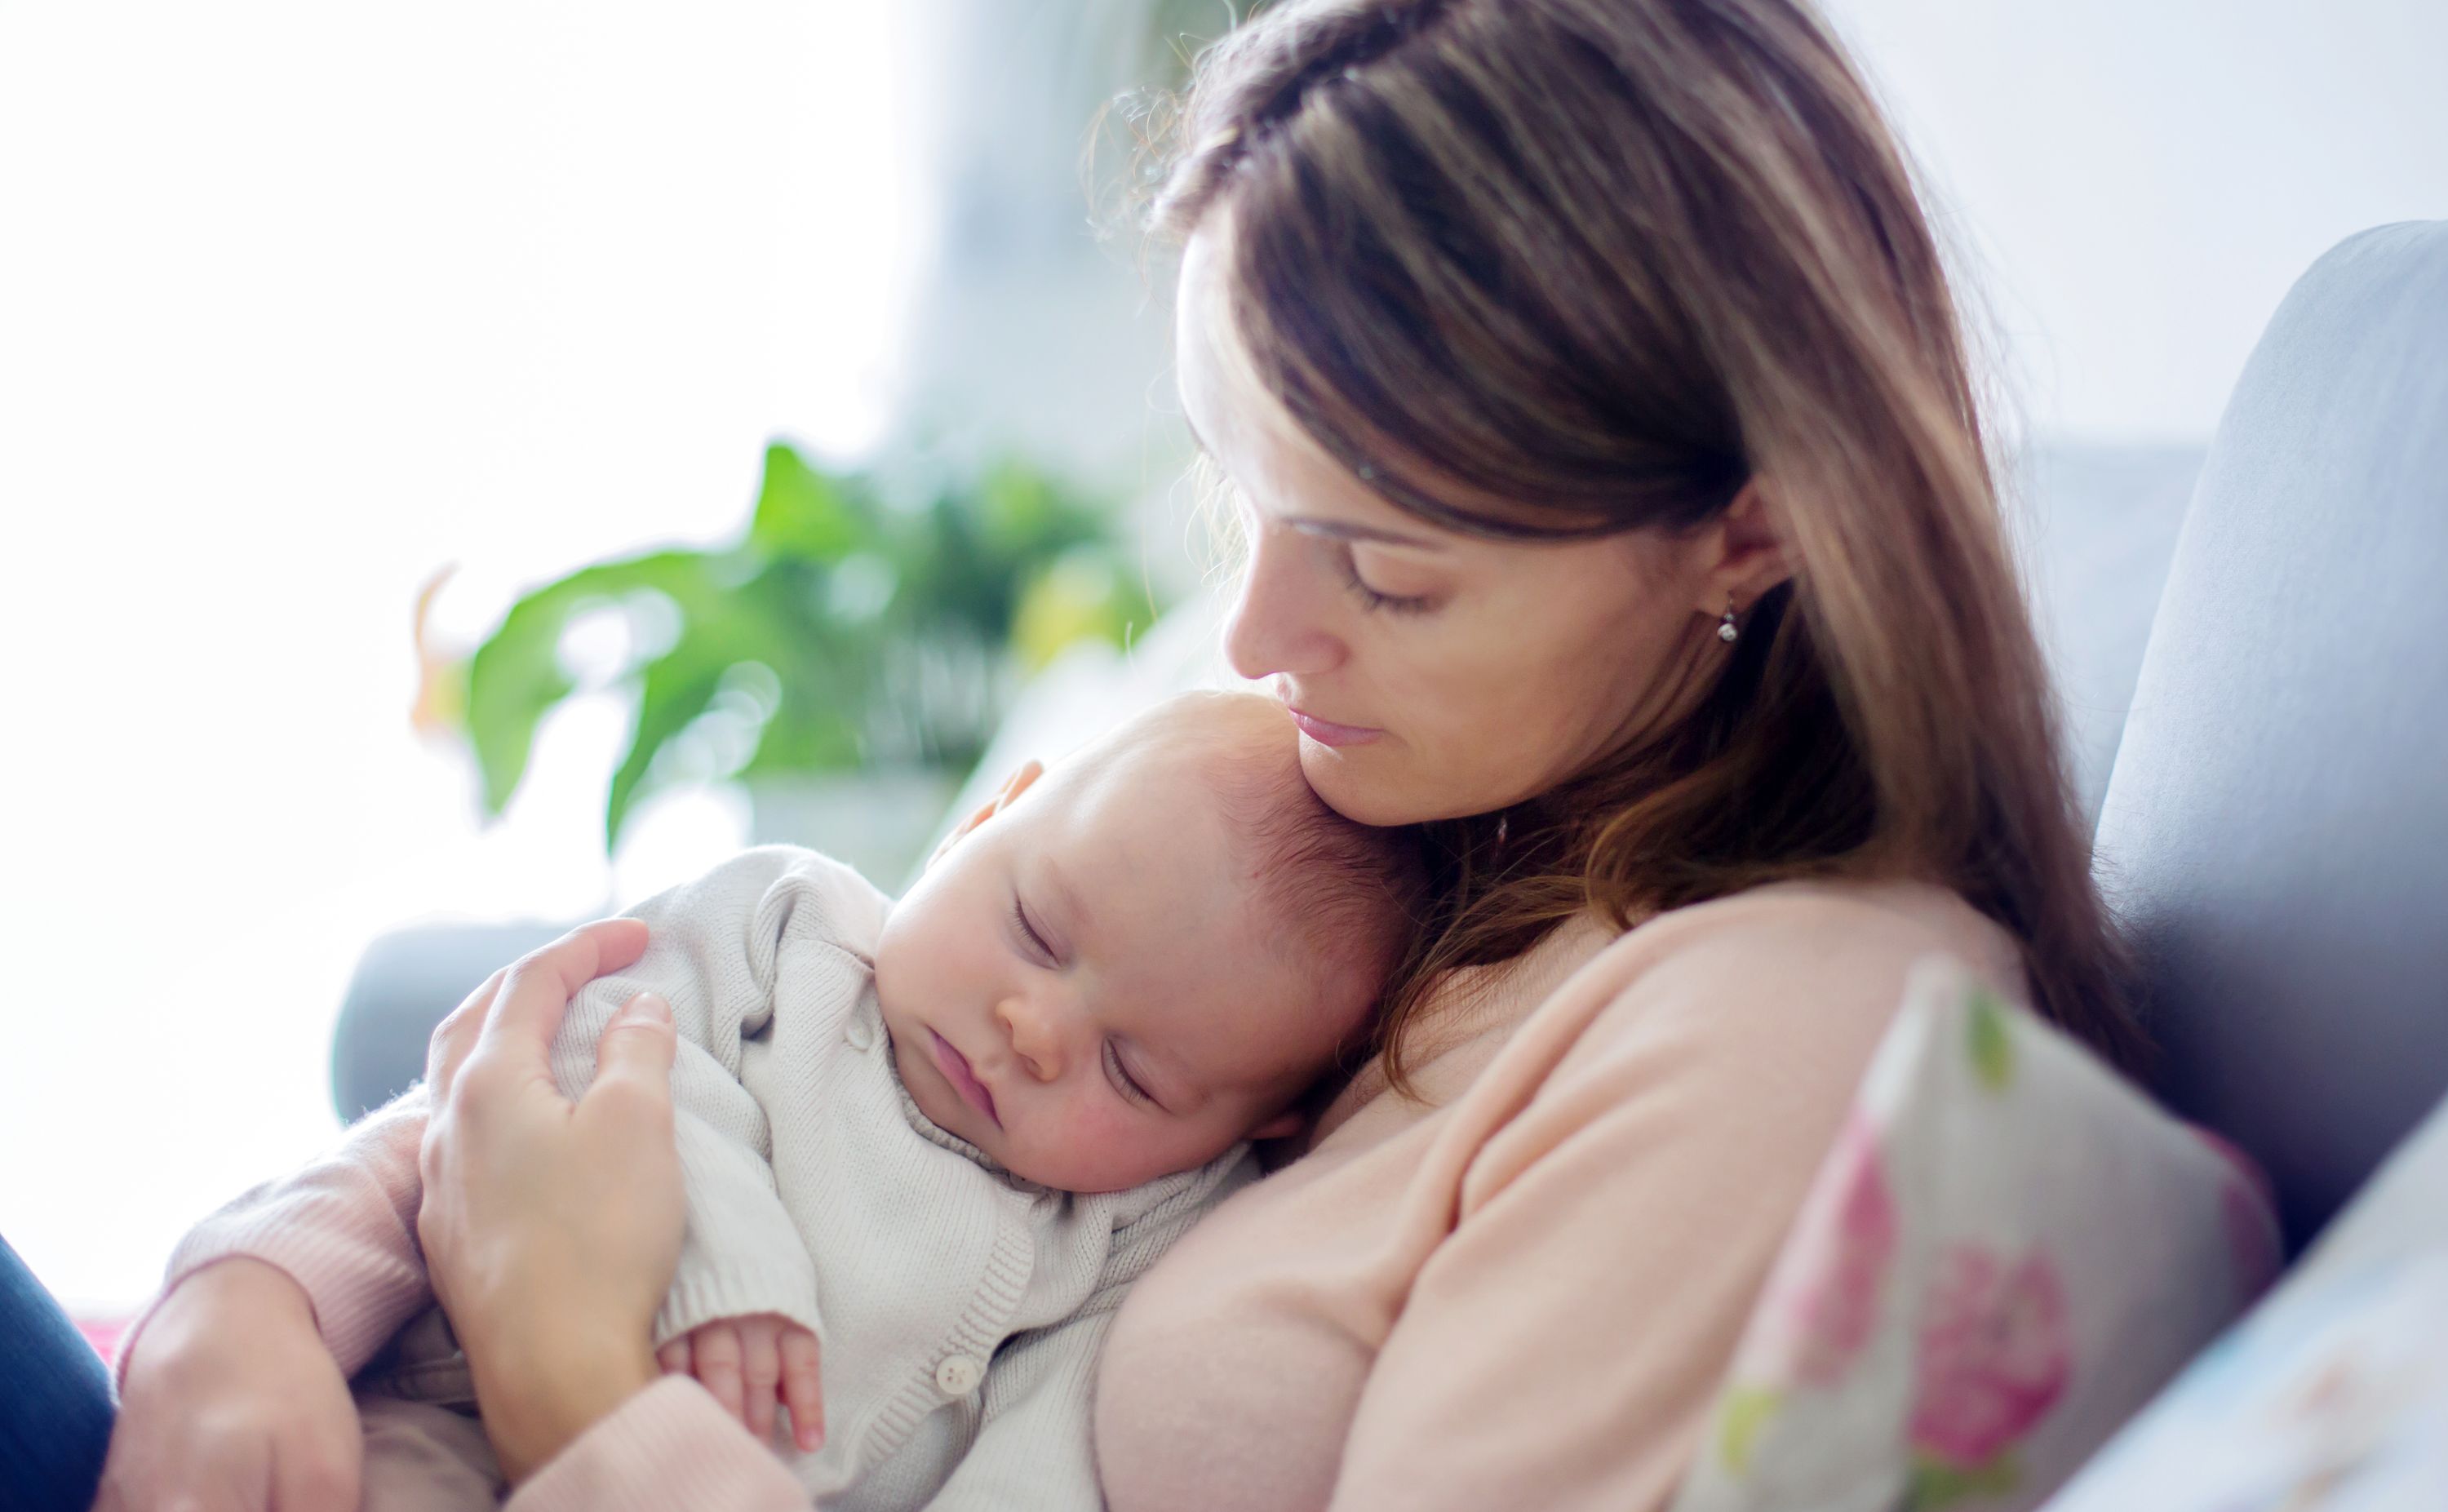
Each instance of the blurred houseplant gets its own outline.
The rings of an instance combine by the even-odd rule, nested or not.
[[[667,783],[738,778],[757,805],[756,839],[794,839],[834,852],[889,888],[997,726],[1011,689],[1076,641],[1092,637],[1121,644],[1152,622],[1155,604],[1117,541],[1108,508],[1031,467],[1006,460],[895,489],[871,473],[825,471],[778,442],[768,449],[755,510],[741,538],[710,549],[665,549],[589,565],[525,594],[465,664],[459,721],[479,763],[486,810],[498,815],[519,786],[542,718],[580,690],[561,654],[564,631],[582,616],[610,610],[627,621],[627,651],[616,681],[635,701],[632,738],[610,785],[603,823],[607,852],[642,798]],[[864,830],[864,834],[794,833],[811,828]]]

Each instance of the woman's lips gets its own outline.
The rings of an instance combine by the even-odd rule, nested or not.
[[[1369,743],[1378,739],[1385,732],[1381,729],[1345,725],[1322,719],[1288,705],[1289,711],[1302,734],[1322,744],[1338,747]]]
[[[1001,1126],[991,1093],[974,1074],[966,1057],[939,1033],[929,1029],[937,1066],[963,1099],[987,1117],[1000,1130]]]

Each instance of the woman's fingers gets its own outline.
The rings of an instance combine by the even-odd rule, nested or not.
[[[746,1425],[746,1420],[741,1368],[742,1344],[736,1329],[729,1323],[715,1323],[698,1328],[692,1336],[691,1347],[694,1374],[726,1411]]]
[[[770,1442],[775,1421],[782,1369],[777,1341],[777,1318],[758,1316],[741,1320],[742,1379],[747,1426],[752,1435],[761,1442]]]
[[[631,965],[645,951],[647,926],[636,919],[615,918],[586,925],[520,960],[512,967],[486,1015],[476,1046],[481,1051],[497,1045],[515,1060],[542,1062],[571,999],[592,979]]]
[[[641,992],[628,1001],[606,1026],[598,1043],[598,1074],[580,1101],[582,1109],[607,1099],[633,1108],[660,1110],[659,1126],[669,1125],[671,1074],[677,1052],[677,1036],[669,1005],[658,993]]]
[[[427,1075],[429,1089],[436,1101],[445,1096],[473,1046],[492,1003],[507,974],[508,967],[497,969],[437,1025],[430,1041]]]
[[[646,927],[639,920],[618,918],[585,925],[490,976],[438,1025],[430,1043],[426,1081],[437,1104],[448,1098],[470,1059],[487,1044],[503,1045],[513,1060],[540,1069],[554,1033],[576,993],[593,978],[633,964],[646,948]]]
[[[802,1452],[813,1452],[821,1447],[824,1439],[819,1345],[815,1337],[805,1330],[787,1326],[779,1335],[783,1396],[793,1422],[794,1442]]]

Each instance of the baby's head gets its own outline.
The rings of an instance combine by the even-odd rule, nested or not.
[[[901,1076],[925,1115],[1025,1179],[1077,1192],[1115,1191],[1205,1163],[1240,1139],[1293,1133],[1296,1099],[1364,1029],[1384,980],[1406,946],[1422,885],[1407,836],[1355,824],[1324,807],[1300,774],[1296,732],[1278,702],[1251,694],[1195,694],[1162,703],[1063,763],[940,856],[889,915],[877,952],[875,987]]]

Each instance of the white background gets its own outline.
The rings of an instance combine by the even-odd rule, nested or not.
[[[895,4],[638,6],[433,0],[422,6],[0,4],[0,1232],[72,1303],[105,1312],[139,1300],[186,1221],[329,1139],[328,1030],[352,962],[369,934],[424,913],[569,915],[693,871],[737,837],[736,805],[721,794],[679,795],[650,812],[615,875],[597,848],[602,788],[623,732],[617,708],[584,702],[547,727],[529,790],[507,825],[479,830],[465,759],[411,734],[410,604],[420,583],[456,562],[440,629],[480,635],[519,584],[649,540],[715,538],[738,523],[769,434],[851,454],[894,413],[895,343],[929,238],[925,57]],[[2200,438],[2286,284],[2324,247],[2369,223],[2448,214],[2448,7],[2436,0],[1842,0],[1835,9],[1930,174],[2037,430],[2094,439]]]

